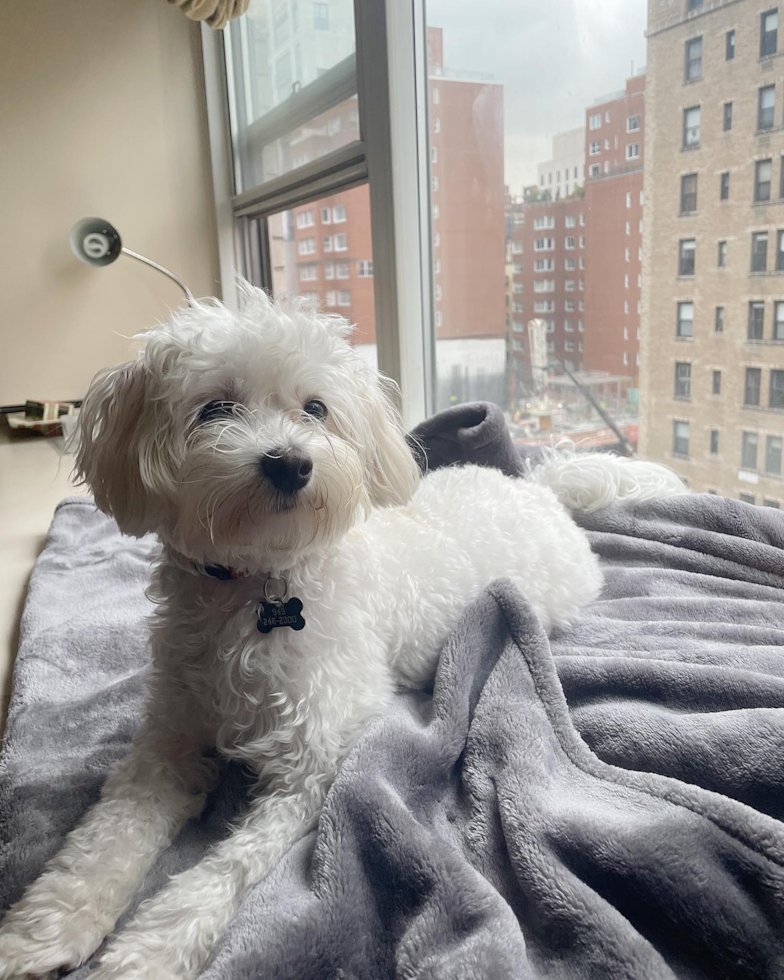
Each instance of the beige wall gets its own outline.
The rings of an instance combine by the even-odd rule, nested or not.
[[[199,27],[161,0],[26,0],[4,5],[0,53],[0,406],[34,398],[80,398],[96,369],[128,358],[132,345],[124,338],[150,325],[182,302],[179,288],[159,274],[125,257],[103,270],[80,264],[68,250],[68,230],[83,216],[103,216],[118,226],[125,244],[179,273],[197,295],[216,293],[218,276],[205,112],[203,102]]]

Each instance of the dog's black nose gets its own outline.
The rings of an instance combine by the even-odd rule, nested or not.
[[[272,450],[261,458],[261,469],[263,474],[278,491],[293,493],[304,488],[309,482],[313,467],[312,459],[308,454],[300,450],[289,448],[290,449]]]

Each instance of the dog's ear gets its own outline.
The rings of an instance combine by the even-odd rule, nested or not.
[[[385,387],[394,388],[393,384],[385,379],[379,379],[370,388],[366,402],[367,419],[370,430],[370,458],[368,466],[367,481],[371,503],[375,506],[391,506],[403,504],[409,501],[419,483],[420,471],[405,438],[405,434],[398,411]]]
[[[142,359],[118,367],[101,371],[93,379],[80,411],[80,439],[76,457],[76,476],[92,490],[98,508],[114,517],[125,534],[140,536],[153,529],[152,511],[159,509],[158,495],[142,473],[155,468],[149,457],[149,447],[145,447],[143,434],[150,396],[149,374]]]

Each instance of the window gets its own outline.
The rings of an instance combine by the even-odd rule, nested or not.
[[[576,223],[576,217],[573,215],[567,215],[565,219],[565,227],[571,228],[575,227]]]
[[[626,247],[625,250],[625,255],[624,257],[626,262],[629,262],[631,257],[631,252],[630,248]]]
[[[748,504],[755,505],[755,496],[747,494],[741,493],[739,497],[740,501]]]
[[[769,85],[759,89],[758,98],[758,117],[757,126],[760,131],[771,129],[774,125],[775,111],[775,85]]]
[[[512,247],[512,254],[523,254],[523,243],[518,241],[519,242],[513,242]]]
[[[321,224],[331,224],[331,208],[325,207],[321,209]]]
[[[635,114],[627,117],[627,122],[626,129],[627,133],[631,133],[636,132],[640,130],[640,114]]]
[[[539,238],[534,240],[534,251],[539,251],[552,250],[554,247],[554,240],[551,238]]]
[[[522,274],[523,270],[523,264],[515,262],[513,266],[513,270],[515,275]],[[539,261],[545,261],[543,260],[536,260]]]
[[[536,300],[534,303],[534,313],[550,312],[554,312],[554,300]]]
[[[761,369],[757,368],[747,368],[745,374],[744,399],[744,405],[751,406],[760,406],[761,384]]]
[[[724,331],[724,306],[717,306],[715,312],[715,333],[721,333]]]
[[[720,200],[724,201],[729,199],[730,183],[730,176],[729,172],[723,172],[720,176]]]
[[[780,509],[780,505],[779,502],[774,500],[765,498],[763,501],[763,506],[772,508],[773,509]]]
[[[718,244],[718,252],[717,263],[719,268],[723,268],[726,267],[728,246],[726,241],[720,241]]]
[[[333,208],[332,219],[333,223],[342,223],[346,221],[346,209],[344,205],[340,205]]]
[[[333,240],[331,236],[324,236],[322,240],[322,248],[324,252],[331,252],[333,249]]]
[[[773,335],[772,339],[775,341],[784,341],[784,302],[779,301],[774,304],[774,312]]]
[[[677,362],[675,368],[674,397],[681,399],[690,399],[691,393],[691,363]]]
[[[730,60],[734,59],[735,53],[735,30],[729,30],[725,36],[725,59]]]
[[[535,217],[533,225],[534,230],[551,229],[555,228],[555,218],[551,215],[544,216]]]
[[[757,466],[758,442],[758,434],[750,432],[742,432],[741,468],[749,470],[756,470]]]
[[[575,279],[566,279],[564,282],[565,291],[574,291],[575,287]]]
[[[369,278],[373,276],[373,262],[369,260],[362,260],[357,262],[357,275],[361,278]]]
[[[769,408],[784,408],[784,370],[778,369],[771,369],[770,374],[769,403]]]
[[[440,134],[441,130],[441,124],[440,117],[434,117],[433,124],[433,131],[435,135]]]
[[[431,187],[433,192],[438,192],[439,188],[439,180],[438,176],[431,176]]]
[[[575,262],[574,258],[565,258],[565,271],[575,271]]]
[[[765,471],[770,474],[777,475],[782,475],[782,457],[783,441],[781,437],[773,436],[767,436],[766,440],[765,455]]]
[[[723,131],[730,131],[732,127],[732,116],[733,102],[725,102],[723,106]]]
[[[308,209],[307,211],[301,212],[297,214],[297,227],[301,229],[315,225],[313,211]]]
[[[756,161],[755,170],[754,202],[766,202],[770,200],[771,194],[771,183],[772,161],[771,159]]]
[[[589,118],[589,130],[595,130],[601,128],[602,122],[601,112],[596,114],[592,114]]]
[[[524,324],[522,320],[513,320],[513,332],[524,332]]]
[[[318,30],[329,31],[329,4],[324,2],[313,2],[313,25],[314,29]]]
[[[538,272],[545,271],[554,271],[554,259],[550,258],[541,258],[539,259],[535,259],[534,264],[534,270]]]
[[[714,370],[712,374],[712,393],[715,395],[721,395],[721,370]]]
[[[533,286],[535,292],[542,293],[553,292],[555,289],[555,280],[551,279],[544,279],[542,280],[535,280]]]
[[[305,265],[300,267],[299,274],[300,281],[312,281],[318,279],[318,265]]]
[[[776,53],[777,49],[777,39],[778,11],[777,8],[761,14],[761,31],[760,58],[768,57]]]
[[[430,151],[431,159],[431,163],[438,163],[438,147],[432,146]]]
[[[626,160],[634,160],[639,159],[640,155],[640,143],[632,143],[626,145]]]
[[[345,279],[349,278],[350,272],[348,263],[343,262],[335,263],[336,278],[341,279]]]
[[[437,105],[440,104],[440,91],[438,87],[433,87],[432,91],[432,95],[433,103]]]
[[[513,294],[522,294],[524,290],[523,289],[523,283],[513,283]]]
[[[566,299],[564,309],[565,307],[565,312],[574,312],[575,308],[575,301],[572,299]]]
[[[683,136],[682,145],[684,149],[689,149],[698,148],[700,143],[700,120],[701,112],[699,106],[695,106],[683,110]]]
[[[681,176],[681,186],[680,209],[682,214],[695,212],[697,209],[697,196],[698,178],[697,174],[689,174]]]
[[[349,306],[351,303],[350,291],[342,290],[338,292],[338,306]]]
[[[589,177],[596,177],[600,176],[601,172],[601,168],[599,164],[592,164],[589,169]]]
[[[689,452],[689,442],[690,428],[688,422],[680,421],[673,422],[673,453],[684,456],[688,456]]]
[[[677,314],[676,337],[693,337],[694,304],[690,302],[679,302],[677,305]]]
[[[433,208],[432,212],[434,220],[438,220],[440,216],[440,208],[438,204],[434,205],[433,204]]]
[[[325,299],[325,305],[328,307],[335,307],[337,304],[337,293],[334,291],[327,291]]]
[[[306,255],[316,253],[316,240],[313,238],[308,238],[306,239],[300,239],[298,243],[298,255]]]
[[[685,45],[685,81],[694,81],[702,77],[702,38],[700,37],[687,41]]]
[[[335,251],[343,251],[347,249],[347,236],[345,233],[341,233],[334,236],[334,245]]]
[[[327,280],[331,280],[335,278],[335,270],[334,263],[329,262],[324,264],[324,278]]]
[[[764,327],[764,303],[760,301],[751,301],[749,304],[749,311],[747,339],[756,341],[763,339]]]
[[[524,343],[522,339],[518,338],[513,338],[513,350],[518,351],[524,351]]]
[[[688,10],[689,12],[701,9],[703,5],[703,0],[688,0]]]
[[[777,242],[776,261],[775,265],[776,271],[784,271],[784,231],[778,231],[777,236]]]
[[[710,436],[709,451],[711,455],[716,455],[719,451],[719,431],[714,429],[710,431]]]
[[[679,242],[679,255],[678,274],[681,276],[693,276],[695,272],[696,243],[694,239],[686,239]]]
[[[599,141],[593,141],[590,143],[589,154],[592,156],[599,155],[601,151],[601,145]]]
[[[766,231],[761,233],[752,233],[751,272],[763,272],[767,271],[767,261],[768,235]]]
[[[576,246],[576,240],[574,236],[566,236],[565,241],[565,248],[568,250],[574,249]]]

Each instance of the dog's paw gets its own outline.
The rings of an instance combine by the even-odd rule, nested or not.
[[[54,906],[47,908],[23,900],[6,914],[0,925],[0,980],[17,980],[29,977],[42,978],[54,977],[74,969],[88,958],[102,942],[108,930],[106,925],[87,911]]]

